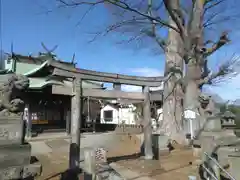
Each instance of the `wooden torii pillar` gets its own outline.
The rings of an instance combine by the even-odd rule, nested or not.
[[[144,128],[144,151],[145,159],[148,160],[153,159],[152,141],[152,133],[151,120],[151,116],[150,99],[150,95],[149,88],[150,87],[146,86],[144,87],[143,88],[143,92],[145,97],[144,99],[143,106]],[[121,89],[121,84],[119,83],[114,83],[113,86],[114,89],[120,91]]]
[[[73,84],[73,95],[71,101],[71,143],[70,148],[69,165],[71,169],[74,169],[79,167],[80,159],[80,142],[81,134],[82,114],[82,105],[83,107],[82,100],[82,80],[80,79],[74,79]]]

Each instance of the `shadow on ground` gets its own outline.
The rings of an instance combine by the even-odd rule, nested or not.
[[[44,179],[45,180],[51,180],[53,178],[61,176],[60,177],[59,179],[62,180],[79,180],[79,179],[81,180],[80,176],[82,175],[82,170],[80,169],[69,169],[71,170],[67,170],[63,172],[57,173],[51,176]]]
[[[108,163],[117,162],[118,161],[125,160],[136,159],[140,157],[141,157],[141,153],[136,153],[134,154],[122,156],[111,157],[107,159],[108,161]]]
[[[31,156],[30,160],[30,164],[33,164],[39,162],[38,158],[35,156]]]

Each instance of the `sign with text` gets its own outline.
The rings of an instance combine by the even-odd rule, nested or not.
[[[194,111],[190,110],[185,110],[184,113],[184,117],[187,119],[195,119],[196,117],[196,113]]]

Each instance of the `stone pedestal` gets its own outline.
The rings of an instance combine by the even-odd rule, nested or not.
[[[204,162],[205,160],[206,162],[207,158],[204,153],[205,152],[209,154],[211,154],[213,150],[215,145],[214,141],[214,137],[210,136],[204,136],[206,137],[201,137],[200,139],[201,145],[201,149],[202,151],[201,158]]]
[[[197,142],[195,139],[194,144],[195,145],[202,147],[200,148],[196,148],[197,153],[196,152],[194,152],[199,155],[202,150],[202,157],[203,161],[205,156],[203,153],[206,152],[209,154],[212,153],[213,149],[215,152],[213,153],[222,154],[217,156],[220,158],[219,159],[219,161],[225,162],[225,156],[222,155],[226,153],[223,147],[217,147],[216,149],[216,145],[220,143],[221,140],[227,143],[229,142],[227,141],[232,141],[236,139],[236,137],[233,131],[234,130],[223,130],[221,126],[221,121],[219,117],[210,117],[201,125],[203,126],[202,130],[197,138]]]
[[[31,155],[31,145],[29,144],[26,144],[22,145],[16,145],[0,146],[0,162],[4,162],[5,163],[0,163],[0,170],[3,169],[13,166],[22,166],[27,165],[30,163]]]
[[[229,155],[232,154],[235,149],[235,144],[239,142],[240,144],[240,140],[235,135],[233,130],[226,130],[222,129],[221,121],[219,117],[210,117],[204,122],[203,120],[203,126],[202,130],[199,135],[197,140],[194,140],[194,155],[200,157],[202,161],[203,162],[213,169],[216,168],[216,171],[219,176],[219,170],[213,162],[203,154],[205,152],[210,156],[215,158],[222,167],[226,167],[229,163],[233,165],[230,165],[232,169],[232,174],[237,173],[238,166],[238,162],[234,161],[237,159],[230,158]],[[240,176],[236,177],[234,178],[239,179]]]
[[[29,176],[33,176],[41,173],[41,165],[33,165],[35,166],[30,165],[31,153],[31,145],[27,143],[24,142],[24,137],[25,135],[23,130],[24,126],[23,125],[23,121],[21,116],[16,116],[12,117],[0,117],[0,173],[0,179],[20,179],[25,178]]]
[[[8,145],[21,144],[23,143],[23,123],[22,118],[17,116],[13,116],[15,117],[0,117],[0,146]]]
[[[225,131],[213,132],[206,132],[202,133],[198,141],[198,144],[200,144],[201,148],[197,149],[193,149],[195,150],[194,153],[199,157],[200,153],[202,162],[206,162],[208,166],[212,168],[216,168],[215,164],[210,162],[210,159],[203,153],[205,152],[210,156],[215,158],[222,167],[226,167],[229,163],[234,173],[237,173],[238,166],[239,160],[236,163],[234,158],[233,160],[229,155],[233,154],[236,150],[237,144],[240,144],[240,139],[239,139],[230,132],[229,131],[223,132]],[[197,143],[195,140],[195,147]],[[196,151],[200,150],[199,151],[199,152]]]

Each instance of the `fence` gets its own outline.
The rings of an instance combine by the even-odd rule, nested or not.
[[[228,179],[229,178],[231,180],[237,180],[234,177],[221,166],[214,157],[210,156],[208,153],[204,152],[205,157],[206,155],[206,160],[203,164],[202,167],[204,171],[203,175],[206,179],[211,180],[220,180],[220,173],[221,171],[225,173]]]

